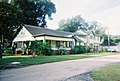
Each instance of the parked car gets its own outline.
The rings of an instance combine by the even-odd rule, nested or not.
[[[116,50],[112,48],[108,48],[108,52],[116,52]]]

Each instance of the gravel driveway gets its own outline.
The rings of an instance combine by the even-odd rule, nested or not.
[[[3,70],[0,72],[0,81],[64,81],[73,76],[76,76],[81,74],[84,73],[88,72],[99,67],[100,67],[113,63],[120,62],[120,54],[116,55],[106,56],[101,57],[91,58],[82,59],[66,61],[51,63],[39,65],[35,65],[27,67],[15,69],[11,69]]]

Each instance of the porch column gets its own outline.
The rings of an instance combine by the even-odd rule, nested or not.
[[[43,43],[46,43],[46,40],[44,35],[43,39]]]
[[[23,40],[22,42],[22,46],[21,46],[23,50],[24,45],[23,44]]]

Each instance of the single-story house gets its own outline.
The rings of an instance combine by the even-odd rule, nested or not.
[[[17,49],[21,49],[22,48],[24,43],[22,42],[29,41],[30,44],[32,40],[33,41],[38,40],[43,41],[43,43],[48,42],[51,46],[53,50],[56,50],[60,48],[63,48],[67,50],[70,50],[73,45],[74,47],[74,39],[73,39],[71,34],[73,33],[61,31],[49,29],[47,28],[36,27],[38,26],[25,25],[21,30],[14,40],[12,41],[15,43],[17,43]]]

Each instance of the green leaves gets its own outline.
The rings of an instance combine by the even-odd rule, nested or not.
[[[85,24],[85,20],[79,15],[71,18],[69,18],[65,20],[64,19],[59,22],[59,30],[67,31],[70,32],[74,32],[78,30],[79,29],[85,29],[84,22]]]
[[[17,5],[22,11],[24,15],[25,23],[26,24],[37,26],[45,27],[47,22],[46,22],[45,18],[46,20],[46,16],[50,17],[48,18],[51,19],[52,12],[53,13],[57,12],[56,11],[55,4],[54,4],[49,0],[15,0],[15,5]]]
[[[33,41],[31,47],[32,51],[36,53],[35,54],[49,55],[53,54],[52,53],[51,47],[48,43],[44,43],[41,41]]]
[[[13,39],[16,34],[22,27],[24,21],[21,11],[14,5],[12,5],[8,3],[4,2],[0,2],[0,31],[1,29],[0,35],[0,39],[2,35],[4,35],[4,39],[13,40]]]

